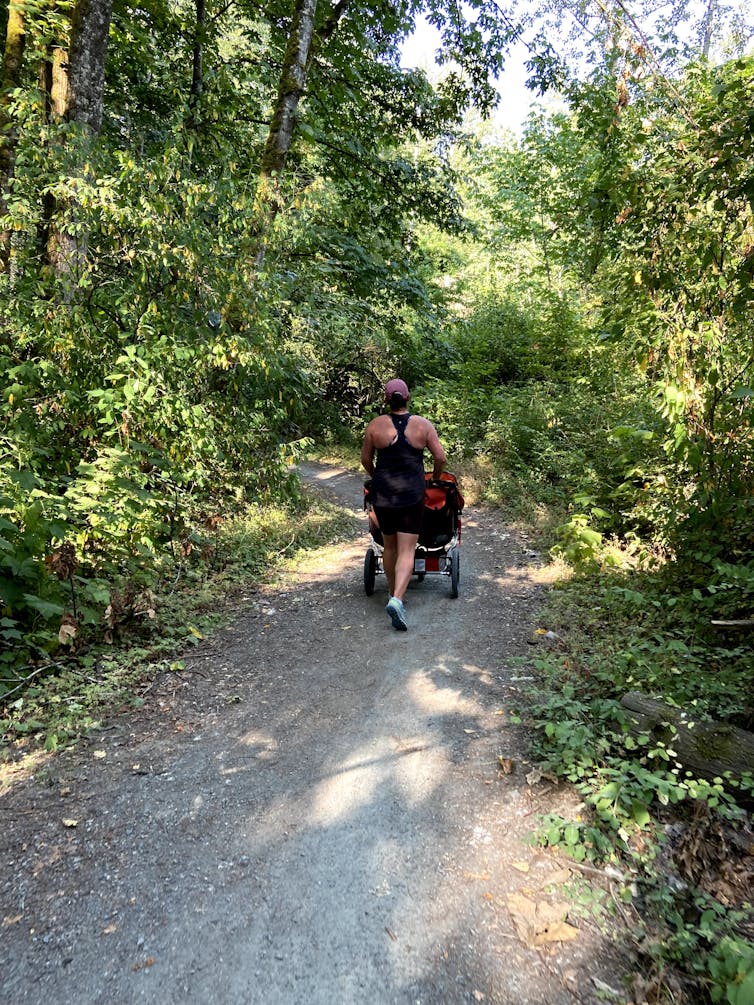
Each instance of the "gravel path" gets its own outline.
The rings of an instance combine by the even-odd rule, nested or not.
[[[528,672],[518,658],[531,656],[543,578],[524,549],[492,513],[468,509],[464,519],[460,596],[452,600],[447,579],[428,577],[408,591],[409,632],[395,633],[385,613],[385,579],[368,599],[361,583],[366,536],[315,553],[280,586],[251,594],[240,603],[236,622],[186,656],[186,672],[159,680],[142,710],[112,719],[92,741],[50,759],[36,778],[18,781],[0,800],[0,1001],[11,1003],[261,1003],[374,1003],[566,1005],[604,1001],[605,985],[620,989],[621,956],[609,934],[573,911],[562,928],[563,884],[575,878],[560,863],[524,842],[540,813],[578,813],[572,793],[531,776],[525,733],[510,720]],[[341,505],[359,509],[362,479],[338,469],[306,464],[303,475]]]

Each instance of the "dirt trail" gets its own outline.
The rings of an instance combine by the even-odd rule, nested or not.
[[[450,600],[448,580],[430,576],[408,592],[409,632],[395,632],[385,613],[385,579],[370,599],[363,592],[362,569],[366,537],[313,554],[283,585],[244,598],[234,625],[186,656],[186,672],[164,678],[149,694],[144,709],[115,719],[89,743],[53,758],[40,778],[15,785],[0,801],[3,824],[0,839],[0,1001],[11,1003],[332,1003],[495,1003],[559,1005],[600,1000],[593,978],[619,988],[615,949],[592,921],[572,918],[578,937],[532,949],[522,942],[510,911],[516,893],[541,902],[564,897],[542,892],[567,878],[552,860],[523,842],[541,812],[576,813],[573,796],[546,783],[527,784],[526,735],[508,718],[526,673],[516,658],[530,654],[541,583],[520,543],[488,513],[466,510],[459,599]],[[358,509],[362,480],[339,470],[307,464],[303,474],[334,501]],[[511,760],[510,775],[498,766],[498,755]]]

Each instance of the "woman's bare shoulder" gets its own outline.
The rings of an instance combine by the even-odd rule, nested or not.
[[[426,431],[430,429],[434,428],[430,421],[422,416],[412,413],[409,422],[417,429],[421,428]]]

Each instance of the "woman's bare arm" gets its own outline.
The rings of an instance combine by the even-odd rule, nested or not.
[[[360,460],[362,465],[370,477],[374,474],[374,452],[375,448],[372,434],[373,432],[373,423],[369,423],[366,430],[362,447]]]
[[[432,423],[427,420],[428,429],[427,432],[427,448],[432,455],[434,461],[433,476],[434,479],[439,479],[445,467],[447,460],[447,456],[436,431]]]

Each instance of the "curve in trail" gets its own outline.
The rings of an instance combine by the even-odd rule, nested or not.
[[[94,743],[52,759],[45,784],[20,783],[3,796],[1,943],[2,1001],[21,1003],[403,1003],[487,1002],[548,1005],[592,1001],[594,973],[615,980],[610,946],[593,927],[582,925],[574,941],[526,945],[511,909],[513,893],[546,904],[548,883],[563,883],[564,873],[522,841],[541,811],[574,811],[572,795],[551,786],[527,786],[525,737],[509,716],[523,672],[516,660],[529,651],[540,583],[513,536],[482,511],[467,510],[464,522],[460,597],[452,600],[447,579],[428,578],[408,591],[409,632],[395,633],[385,612],[385,580],[368,599],[361,583],[366,535],[308,557],[282,584],[240,601],[236,622],[188,656],[186,672],[161,679],[138,716],[116,718]],[[306,464],[303,476],[339,504],[359,509],[362,479],[339,469]]]

